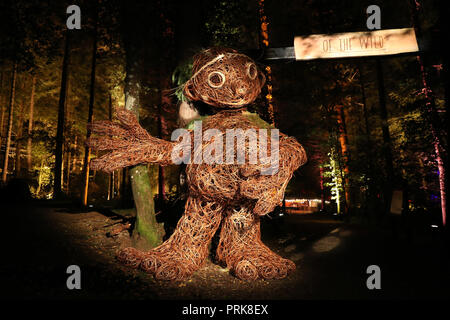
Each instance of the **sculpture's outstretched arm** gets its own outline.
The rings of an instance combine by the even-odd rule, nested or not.
[[[99,170],[109,172],[125,167],[142,163],[157,163],[161,165],[167,165],[171,163],[171,154],[174,143],[153,137],[146,130],[142,128],[133,112],[122,109],[116,110],[117,121],[109,121],[105,120],[99,121],[94,121],[87,126],[93,135],[85,143],[94,150],[103,151],[110,151],[104,155],[91,161],[90,166],[93,170]]]

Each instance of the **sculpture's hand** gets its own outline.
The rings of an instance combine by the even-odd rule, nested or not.
[[[241,175],[245,178],[240,186],[241,193],[251,199],[255,199],[256,203],[253,212],[258,215],[262,215],[267,214],[274,210],[276,206],[280,205],[284,197],[284,193],[288,183],[292,176],[293,172],[307,161],[306,153],[303,147],[293,138],[281,134],[279,145],[279,152],[278,171],[272,175],[262,175],[261,170],[269,166],[268,164],[262,165],[246,166],[241,169]]]
[[[144,129],[140,125],[135,115],[130,111],[124,109],[120,109],[116,111],[118,122],[108,121],[95,121],[89,124],[88,128],[95,136],[91,137],[86,141],[86,145],[95,150],[102,151],[110,151],[104,155],[91,161],[90,166],[93,170],[100,170],[110,172],[123,167],[134,165],[141,163],[157,163],[163,165],[171,164],[171,153],[173,146],[172,142],[167,141],[153,137]]]

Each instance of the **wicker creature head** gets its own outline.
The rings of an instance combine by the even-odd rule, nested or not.
[[[258,68],[254,61],[247,56],[239,53],[235,50],[221,47],[207,49],[199,53],[194,57],[193,70],[193,75],[186,83],[184,87],[184,92],[185,96],[194,101],[200,101],[218,108],[229,109],[238,109],[254,101],[261,91],[261,89],[265,82],[265,76]]]

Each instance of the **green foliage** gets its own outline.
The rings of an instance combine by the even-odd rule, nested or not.
[[[261,118],[257,113],[252,113],[247,111],[243,113],[244,116],[253,123],[260,128],[270,129],[274,129],[274,126],[268,123],[262,119]],[[270,135],[270,130],[269,133]]]
[[[332,146],[328,154],[329,160],[325,163],[321,165],[323,169],[323,176],[325,181],[323,186],[330,187],[331,199],[335,201],[338,214],[342,214],[341,209],[343,201],[344,185],[344,174],[342,166],[342,160],[340,155],[336,148]]]
[[[238,45],[242,31],[240,14],[242,6],[240,5],[242,1],[238,1],[217,1],[213,7],[213,13],[205,24],[207,32],[211,37],[211,43],[215,46],[228,46],[232,47]]]
[[[210,38],[209,41],[210,46],[222,46],[231,47],[239,49],[246,48],[254,48],[258,46],[258,22],[257,9],[255,8],[256,2],[251,2],[243,0],[230,0],[228,1],[213,1],[205,3],[208,13],[205,24],[206,31]]]
[[[174,93],[178,100],[181,101],[185,101],[188,99],[184,96],[183,91],[184,85],[190,78],[192,74],[192,70],[193,64],[192,58],[190,59],[185,61],[179,64],[175,69],[172,74],[172,83],[176,85],[175,91]]]

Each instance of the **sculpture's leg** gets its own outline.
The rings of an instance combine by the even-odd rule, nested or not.
[[[217,252],[217,256],[218,260],[232,270],[237,277],[244,280],[253,280],[258,278],[273,279],[280,279],[286,277],[289,272],[295,270],[295,265],[292,261],[283,258],[273,252],[266,246],[262,242],[260,238],[260,224],[259,217],[253,214],[250,208],[244,206],[227,210],[227,214],[223,222],[220,236],[220,240]]]
[[[223,216],[223,207],[214,202],[203,201],[197,198],[189,197],[186,206],[184,214],[178,223],[176,229],[170,238],[160,246],[147,252],[141,252],[133,248],[125,248],[118,253],[118,259],[125,264],[135,268],[139,267],[143,270],[149,273],[154,274],[157,279],[172,280],[180,280],[190,275],[194,272],[199,269],[207,257],[209,252],[208,247],[210,242],[218,227]]]

